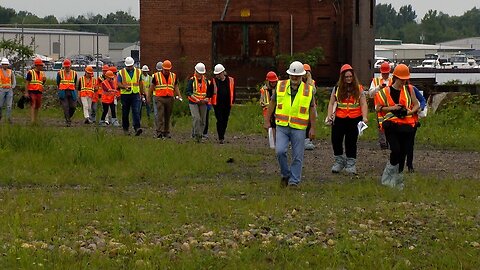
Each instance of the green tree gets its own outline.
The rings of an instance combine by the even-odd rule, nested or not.
[[[12,61],[12,65],[16,70],[20,69],[20,67],[24,65],[26,60],[31,58],[34,54],[34,50],[28,45],[23,45],[18,37],[14,38],[16,39],[10,40],[6,40],[2,39],[0,42],[0,48],[3,52],[4,56]]]

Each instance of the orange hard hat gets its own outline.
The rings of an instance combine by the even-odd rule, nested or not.
[[[37,59],[34,59],[34,65],[37,66],[43,66],[44,65],[43,61],[39,58],[35,58]]]
[[[163,70],[170,70],[172,68],[172,64],[171,61],[167,60],[164,60],[162,66]]]
[[[309,64],[304,64],[304,70],[306,71],[310,71],[311,73],[311,68]]]
[[[114,73],[110,70],[106,72],[105,75],[107,78],[114,78],[115,77]]]
[[[266,78],[267,81],[274,82],[278,81],[278,78],[275,72],[271,71],[267,73]]]
[[[407,66],[404,64],[398,64],[400,65],[396,66],[393,72],[393,76],[398,78],[402,80],[406,80],[410,79],[410,72],[408,66]]]
[[[388,62],[384,61],[380,66],[380,72],[383,73],[390,73],[391,70],[390,65]]]
[[[105,65],[102,66],[102,71],[108,71],[109,70],[109,66],[105,64]]]
[[[63,62],[63,67],[70,67],[71,65],[71,61],[69,59],[65,59]]]
[[[88,66],[85,68],[85,72],[91,74],[93,74],[94,71],[92,66]]]
[[[110,71],[113,73],[118,72],[117,68],[114,66],[110,66],[109,68],[109,72]]]
[[[348,64],[344,64],[341,68],[340,70],[340,74],[342,73],[351,70],[349,71],[353,71],[353,70],[352,66]]]

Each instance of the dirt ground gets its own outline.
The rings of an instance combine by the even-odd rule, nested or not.
[[[480,180],[480,153],[472,151],[442,150],[423,145],[417,145],[414,154],[414,166],[416,174],[437,179],[471,179]],[[303,176],[305,180],[336,181],[346,178],[342,174],[337,175],[330,172],[333,161],[333,152],[330,141],[317,139],[314,143],[316,147],[311,151],[305,151]],[[279,170],[274,151],[268,148],[268,139],[264,136],[257,134],[247,135],[229,133],[227,128],[226,145],[218,144],[218,148],[233,145],[240,145],[245,151],[263,156],[263,161],[252,169],[252,174],[270,172],[279,176]],[[357,166],[358,178],[380,178],[390,154],[390,150],[381,150],[375,141],[358,141]],[[172,129],[173,140],[179,143],[193,143],[189,133],[179,133]],[[66,128],[64,122],[59,119],[48,119],[40,117],[42,125]],[[154,139],[154,128],[144,128],[144,133],[137,139]],[[76,119],[70,128],[81,127],[91,128],[93,133],[94,125],[86,125]],[[210,138],[202,142],[217,144],[216,133],[210,132]],[[106,127],[109,132],[124,136],[121,128]],[[14,124],[27,125],[27,118],[14,118]]]

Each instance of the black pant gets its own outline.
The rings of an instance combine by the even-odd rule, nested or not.
[[[214,108],[215,116],[217,120],[216,126],[219,140],[224,140],[224,137],[228,123],[228,121],[231,109],[231,106],[213,106]]]
[[[116,112],[115,105],[112,101],[112,103],[102,103],[103,109],[102,113],[101,120],[105,120],[107,114],[110,107],[112,118],[116,118]]]
[[[67,123],[70,123],[76,109],[76,100],[73,99],[73,90],[65,90],[65,94],[64,98],[60,99],[64,114],[64,117]]]
[[[356,158],[357,154],[357,150],[358,130],[357,125],[362,119],[362,117],[352,118],[342,118],[336,117],[332,127],[331,139],[334,152],[334,156],[343,155],[343,142],[345,139],[345,153],[348,158]]]
[[[406,156],[411,146],[414,136],[414,128],[408,125],[398,125],[387,120],[383,125],[385,132],[386,138],[389,144],[391,152],[390,155],[390,164],[395,166],[395,165],[399,164],[399,172],[402,172],[404,168]]]
[[[409,143],[409,147],[407,152],[406,161],[407,167],[413,169],[413,156],[415,139],[417,128],[417,126],[415,126],[413,130],[413,133],[411,137],[411,142]]]

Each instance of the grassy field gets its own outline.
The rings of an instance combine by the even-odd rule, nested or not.
[[[122,136],[104,129],[78,127],[68,128],[48,126],[48,119],[62,115],[57,109],[42,113],[45,126],[1,125],[0,133],[0,269],[320,269],[477,269],[480,256],[480,182],[468,179],[453,181],[412,174],[405,190],[400,192],[380,186],[375,176],[337,182],[305,181],[299,189],[281,189],[275,173],[259,173],[258,164],[267,159],[272,160],[272,152],[265,148],[252,149],[233,144],[219,145],[212,143],[196,144],[190,141],[159,140]],[[476,107],[466,110],[453,106],[443,112],[425,119],[418,135],[418,143],[429,147],[478,151],[480,124]],[[229,128],[230,133],[262,134],[261,119],[257,105],[241,106],[233,111]],[[177,116],[175,122],[175,131],[189,133],[190,118]],[[327,139],[330,131],[319,123],[317,133],[320,138]],[[376,135],[374,128],[369,128],[361,140],[373,140]]]

